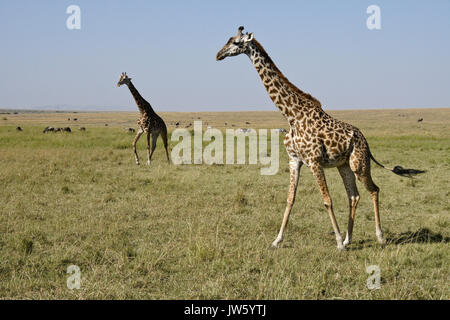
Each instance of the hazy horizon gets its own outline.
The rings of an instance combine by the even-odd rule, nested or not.
[[[21,111],[64,112],[70,113],[71,112],[139,112],[138,107],[123,107],[119,106],[115,107],[109,107],[107,106],[103,107],[99,106],[87,107],[65,106],[60,107],[56,106],[35,106],[37,107],[10,108],[0,107],[0,111]],[[231,108],[206,108],[199,110],[177,110],[173,109],[161,110],[155,110],[159,112],[250,112],[254,111],[256,112],[260,111],[262,112],[273,111],[275,112],[280,110],[274,106],[271,110],[258,107],[251,107],[235,109]],[[438,106],[434,107],[388,107],[360,108],[356,107],[352,108],[322,108],[326,111],[344,111],[359,110],[363,111],[378,110],[385,110],[430,109],[445,109],[450,108],[450,106]]]
[[[76,108],[75,110],[96,111],[103,108],[125,111],[138,110],[127,87],[115,87],[122,71],[127,72],[142,95],[158,111],[277,111],[247,56],[231,57],[219,62],[215,60],[216,53],[241,24],[261,43],[282,72],[296,86],[320,100],[325,110],[443,108],[450,106],[450,1],[435,1],[431,6],[423,1],[324,1],[233,1],[222,2],[200,1],[94,1],[79,0],[75,2],[62,0],[32,2],[0,1],[0,27],[6,31],[2,37],[4,50],[0,52],[4,75],[0,80],[0,109]],[[77,4],[81,10],[81,30],[69,30],[66,26],[67,6]],[[381,10],[381,30],[369,30],[366,25],[368,5],[377,4]]]

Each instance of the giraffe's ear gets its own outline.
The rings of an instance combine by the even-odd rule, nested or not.
[[[244,42],[248,42],[253,40],[254,38],[254,37],[253,33],[251,33],[247,34],[249,33],[245,34],[243,38]]]

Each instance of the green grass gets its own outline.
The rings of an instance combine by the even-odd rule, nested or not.
[[[373,210],[368,193],[358,184],[361,197],[357,212],[352,245],[347,252],[338,252],[329,218],[309,169],[302,168],[297,198],[287,229],[282,248],[270,251],[269,246],[277,235],[286,201],[289,175],[284,147],[280,145],[280,170],[275,176],[261,176],[259,165],[167,165],[160,140],[151,166],[135,166],[131,146],[133,136],[116,127],[91,126],[84,132],[75,131],[71,134],[42,134],[43,126],[23,126],[24,132],[15,132],[15,126],[3,123],[0,128],[0,297],[18,299],[450,299],[449,285],[450,136],[430,126],[426,132],[403,125],[394,126],[392,136],[382,127],[360,125],[376,158],[386,164],[425,169],[429,171],[413,180],[400,177],[374,166],[373,178],[381,190],[380,196],[382,225],[389,243],[383,250],[376,242]],[[328,169],[326,175],[340,228],[345,231],[348,213],[346,194],[337,169]],[[66,285],[68,265],[80,266],[82,281],[80,290],[69,290]],[[381,270],[381,290],[369,290],[366,286],[368,265],[378,265]],[[139,144],[140,161],[145,163],[145,138]],[[449,127],[445,124],[437,124],[436,128]]]

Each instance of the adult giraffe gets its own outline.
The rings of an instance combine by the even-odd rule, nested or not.
[[[165,149],[168,163],[170,160],[168,152],[168,147],[167,128],[162,118],[158,116],[151,106],[140,94],[131,82],[131,78],[127,76],[125,72],[123,72],[117,84],[118,88],[122,85],[127,85],[137,105],[140,112],[140,117],[137,122],[139,129],[133,141],[133,148],[136,164],[140,164],[136,148],[136,144],[142,134],[146,131],[147,137],[147,165],[150,165],[152,156],[155,149],[158,137],[161,135]],[[150,133],[152,137],[152,148],[150,153]]]
[[[243,53],[247,55],[255,67],[271,99],[280,110],[289,123],[290,127],[289,133],[284,137],[284,143],[289,157],[290,179],[290,185],[286,208],[279,233],[272,246],[277,247],[282,240],[286,226],[295,198],[299,177],[300,168],[304,164],[310,168],[318,184],[326,208],[330,217],[336,238],[338,250],[344,250],[347,245],[351,243],[353,226],[359,195],[355,181],[355,176],[359,179],[369,192],[373,202],[375,214],[376,234],[379,244],[386,244],[381,227],[378,198],[379,189],[372,180],[370,172],[370,161],[372,160],[382,167],[400,175],[410,175],[425,172],[420,170],[410,169],[404,169],[399,166],[392,168],[387,168],[375,160],[370,151],[367,141],[358,128],[333,118],[322,109],[320,102],[309,94],[302,91],[290,82],[279,70],[261,45],[254,38],[253,33],[242,34],[244,27],[240,26],[236,36],[230,38],[224,46],[217,54],[216,60],[222,60],[229,56],[235,56]],[[343,241],[334,213],[323,169],[329,167],[337,167],[342,178],[348,195],[350,211],[346,237]]]

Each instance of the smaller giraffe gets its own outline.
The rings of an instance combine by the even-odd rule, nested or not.
[[[119,87],[124,84],[127,85],[137,104],[141,115],[137,122],[139,129],[133,141],[133,150],[135,155],[136,165],[140,164],[136,148],[136,144],[142,134],[146,131],[147,137],[147,154],[148,156],[147,165],[150,165],[152,156],[155,149],[158,138],[160,134],[162,137],[166,153],[168,163],[170,164],[170,160],[168,150],[167,128],[166,125],[161,117],[157,115],[151,106],[139,93],[132,83],[130,78],[123,72],[117,85]],[[150,153],[150,133],[152,137],[152,147]]]

